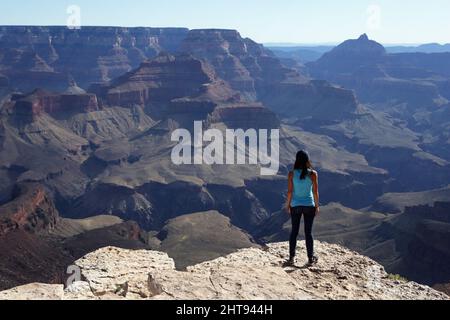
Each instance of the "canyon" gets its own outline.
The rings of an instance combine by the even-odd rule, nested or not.
[[[450,202],[449,91],[448,53],[391,53],[365,35],[332,48],[321,57],[298,68],[268,49],[233,30],[212,29],[88,27],[73,31],[63,27],[0,27],[0,267],[0,290],[36,282],[56,284],[63,283],[67,266],[89,253],[108,246],[168,252],[178,270],[267,243],[287,241],[290,218],[281,211],[287,186],[286,178],[298,150],[307,148],[320,175],[323,215],[316,225],[318,239],[350,248],[381,263],[387,271],[430,286],[445,288],[450,283],[448,241],[449,223],[448,206]],[[261,177],[260,166],[247,164],[226,166],[218,164],[176,165],[171,160],[171,152],[177,143],[170,136],[178,128],[193,134],[195,121],[201,122],[205,130],[278,130],[280,146],[278,175]]]

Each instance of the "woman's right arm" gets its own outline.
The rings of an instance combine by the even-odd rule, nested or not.
[[[290,172],[288,178],[288,188],[287,199],[285,209],[289,214],[291,211],[291,205],[293,193],[293,172]]]
[[[314,171],[311,177],[312,178],[313,186],[313,192],[315,203],[316,211],[316,215],[319,215],[320,213],[320,207],[319,190],[318,173],[315,171]]]

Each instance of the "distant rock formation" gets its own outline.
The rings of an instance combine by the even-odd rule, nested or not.
[[[385,272],[383,267],[372,260],[339,246],[322,243],[317,243],[316,249],[321,259],[317,265],[309,267],[301,267],[305,261],[300,255],[297,267],[282,268],[288,247],[286,243],[270,244],[265,250],[254,248],[241,250],[228,256],[189,267],[187,272],[175,271],[174,262],[166,254],[154,251],[132,251],[109,247],[90,253],[74,263],[81,269],[82,282],[75,282],[65,289],[63,285],[31,284],[6,291],[0,293],[0,299],[7,300],[19,299],[28,300],[40,299],[59,300],[119,300],[123,299],[136,300],[145,299],[168,300],[174,299],[201,300],[277,300],[281,299],[294,300],[425,300],[449,300],[448,296],[425,286],[392,278]],[[304,253],[305,248],[303,242],[298,251]]]
[[[203,59],[213,66],[219,76],[230,84],[233,89],[239,91],[243,100],[260,102],[277,114],[293,117],[311,117],[319,121],[334,119],[339,119],[357,111],[358,103],[354,95],[351,91],[332,86],[324,81],[320,82],[310,81],[294,70],[284,67],[278,58],[274,56],[272,52],[248,38],[242,38],[238,31],[232,30],[203,29],[201,30],[191,30],[181,45],[181,51],[189,53],[198,58]]]
[[[163,51],[175,52],[188,33],[188,29],[180,28],[131,28],[109,27],[85,27],[81,30],[71,30],[64,26],[39,27],[27,26],[0,26],[0,52],[5,53],[0,60],[0,66],[5,66],[6,75],[13,75],[12,85],[23,91],[30,91],[39,86],[40,82],[45,84],[45,89],[52,90],[60,90],[65,89],[61,86],[67,74],[71,74],[82,87],[87,88],[92,82],[103,82],[111,80],[136,67],[147,58],[153,57]]]
[[[244,40],[236,30],[231,30],[203,29],[201,30],[191,30],[182,44],[181,49],[184,52],[188,52],[199,58],[209,61],[214,67],[220,77],[229,82],[232,88],[239,91],[247,98],[252,99],[256,99],[255,84],[250,72],[244,64],[242,60],[247,57],[251,57],[253,52],[248,49],[258,48],[259,54],[264,51],[255,44],[251,48],[245,43],[250,40]]]
[[[266,108],[261,103],[249,102],[242,99],[241,92],[234,91],[228,83],[218,77],[215,70],[210,64],[191,55],[185,54],[176,56],[164,53],[155,58],[142,63],[138,68],[113,81],[110,86],[97,88],[98,95],[104,99],[109,106],[117,106],[132,107],[138,105],[146,109],[147,113],[155,119],[174,119],[186,127],[191,127],[194,120],[203,120],[212,123],[222,122],[233,128],[279,128],[279,121],[274,113]]]
[[[355,90],[362,102],[367,103],[379,103],[383,100],[388,106],[405,103],[409,108],[428,107],[445,103],[444,97],[448,97],[448,92],[441,89],[445,82],[441,78],[450,76],[449,53],[426,54],[422,53],[407,53],[389,54],[382,45],[370,39],[365,33],[357,39],[344,42],[325,54],[319,60],[307,64],[307,68],[313,78],[326,80]],[[399,112],[395,108],[394,112]]]
[[[79,87],[74,79],[70,76],[68,80],[68,86],[66,90],[65,89],[64,94],[71,95],[82,95],[87,93],[85,90]]]
[[[110,105],[127,106],[163,103],[167,103],[174,99],[189,96],[200,95],[202,86],[213,83],[216,79],[214,70],[201,61],[189,56],[175,56],[163,54],[153,59],[142,63],[139,68],[115,80],[107,91],[106,95],[107,101]]]
[[[386,52],[385,48],[381,44],[369,39],[367,35],[363,34],[357,40],[347,40],[329,52],[325,53],[317,62],[323,68],[327,67],[329,72],[352,72],[367,64],[371,65],[381,61],[385,58]]]
[[[41,89],[37,89],[30,93],[25,95],[15,94],[12,99],[15,105],[12,108],[16,119],[25,122],[31,122],[44,113],[57,117],[67,117],[79,113],[85,113],[99,110],[97,98],[95,94],[88,94],[75,85],[71,86],[62,94],[50,92]]]

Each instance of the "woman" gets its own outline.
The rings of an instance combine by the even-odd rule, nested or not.
[[[318,259],[314,254],[314,240],[312,234],[313,223],[315,218],[320,213],[319,200],[318,173],[312,169],[309,155],[304,151],[297,152],[295,165],[293,171],[289,173],[288,194],[287,199],[286,210],[290,213],[292,221],[292,231],[290,239],[290,257],[286,264],[291,265],[295,265],[295,258],[298,234],[302,215],[304,216],[305,222],[305,234],[308,259],[310,265],[317,263]]]

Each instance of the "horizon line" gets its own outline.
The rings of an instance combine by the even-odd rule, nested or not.
[[[282,47],[307,47],[330,46],[336,46],[347,40],[351,40],[352,39],[347,39],[340,42],[320,42],[314,43],[306,42],[308,43],[296,42],[280,42],[282,43],[274,42],[262,42],[263,46]],[[384,46],[389,47],[397,46],[414,47],[425,45],[430,45],[434,44],[442,46],[450,45],[450,43],[429,42],[417,43],[392,43],[378,42]],[[373,40],[377,42],[379,41]]]
[[[199,28],[193,28],[177,26],[132,26],[110,25],[85,25],[80,27],[80,29],[70,29],[67,25],[59,24],[47,24],[43,25],[29,24],[0,24],[0,28],[4,27],[63,27],[72,30],[80,30],[84,28],[122,28],[137,29],[141,28],[156,29],[183,29],[191,31],[196,30],[213,30],[236,31],[244,38],[248,38],[254,40],[250,37],[242,36],[241,32],[235,28],[219,28],[215,27]],[[343,40],[324,42],[310,43],[312,42],[294,42],[258,41],[254,41],[265,46],[280,47],[297,47],[301,46],[306,47],[329,46],[336,46],[347,40],[351,40],[354,38],[349,38]],[[434,44],[442,46],[450,45],[450,42],[441,42],[432,41],[428,42],[407,43],[379,42],[381,44],[388,47],[396,46],[415,47],[423,45],[429,45]],[[372,40],[378,42],[378,41],[373,38],[369,38]]]

